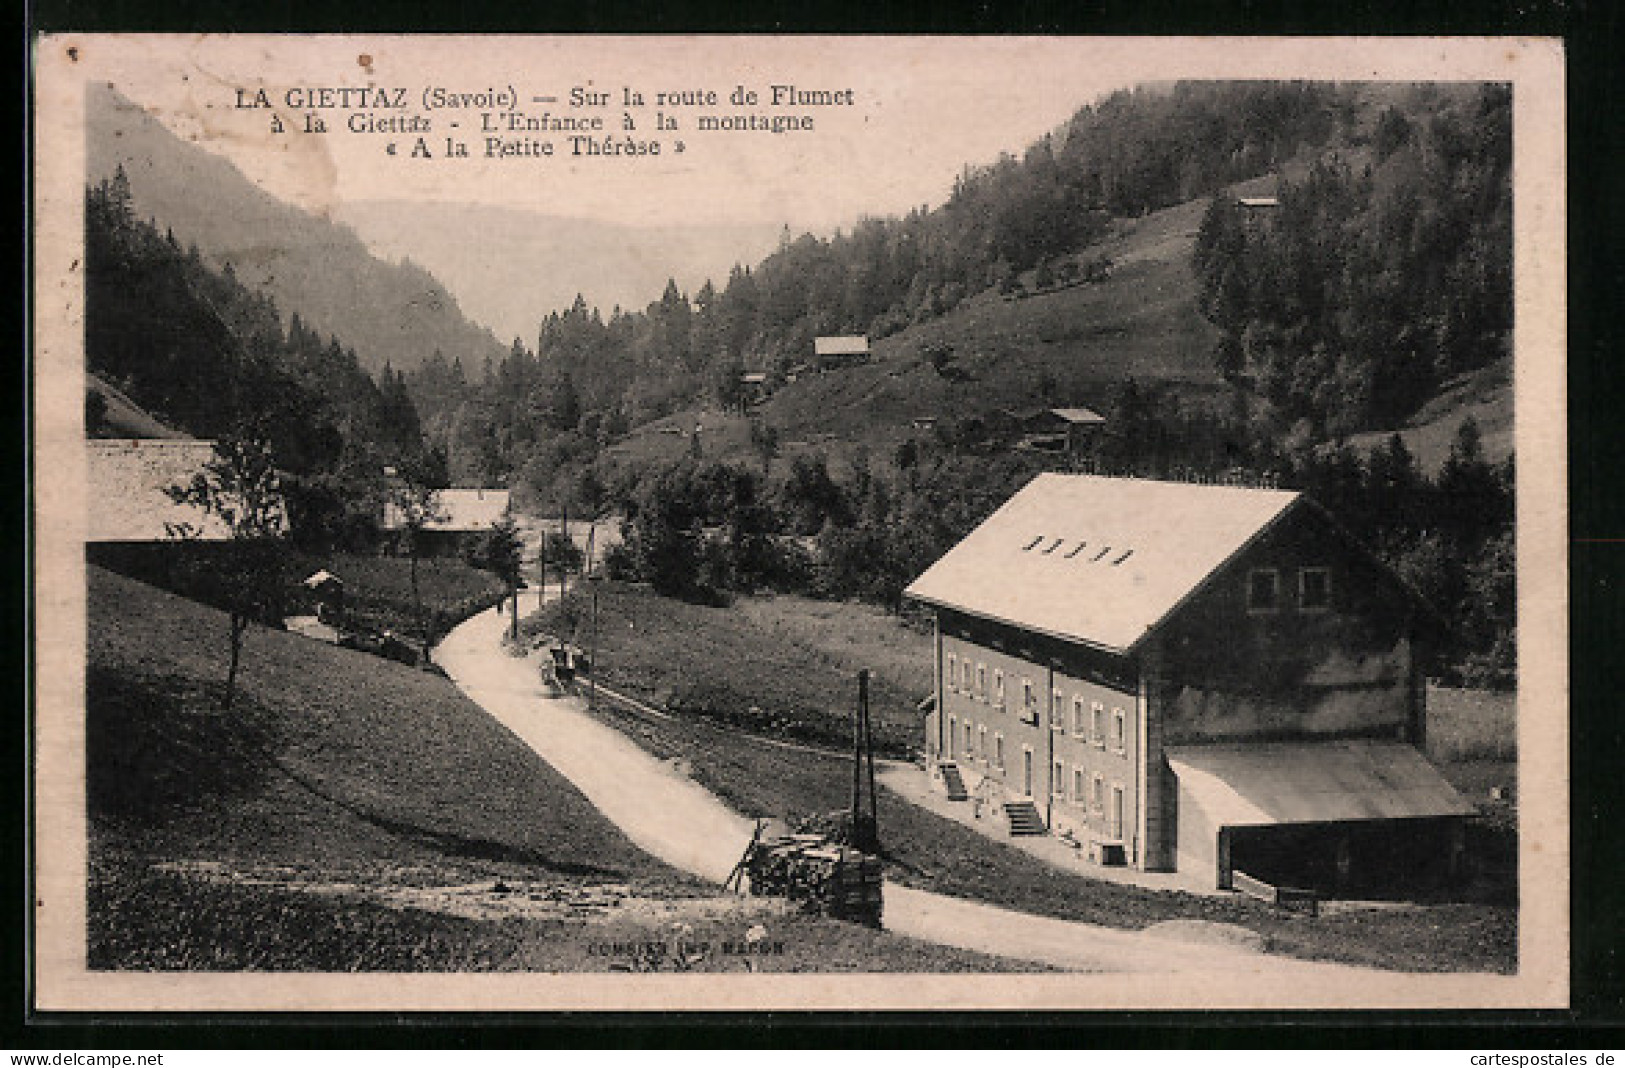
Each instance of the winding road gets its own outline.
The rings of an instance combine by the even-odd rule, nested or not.
[[[676,768],[652,756],[619,731],[590,715],[580,698],[552,696],[544,689],[534,662],[509,656],[500,643],[507,618],[493,609],[471,618],[453,631],[436,650],[435,660],[467,695],[567,778],[639,847],[678,868],[720,884],[726,879],[751,839],[754,825]],[[1165,930],[1132,931],[1043,917],[904,886],[888,880],[885,887],[885,928],[896,933],[945,945],[1081,971],[1221,973],[1234,981],[1238,973],[1312,979],[1355,974],[1358,969],[1267,955],[1221,937],[1226,932],[1211,925],[1171,925]]]

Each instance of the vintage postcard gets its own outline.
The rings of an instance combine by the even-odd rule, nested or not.
[[[42,1011],[384,1010],[1538,1008],[1569,1001],[1563,59],[1558,42],[1532,39],[202,36],[58,34],[35,41],[33,451],[33,992]]]

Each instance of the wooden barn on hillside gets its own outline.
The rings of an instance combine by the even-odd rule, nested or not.
[[[1036,478],[915,581],[905,595],[936,609],[936,694],[924,741],[939,783],[955,800],[970,795],[1007,819],[1011,833],[1070,832],[1097,860],[1155,871],[1177,870],[1228,888],[1238,872],[1279,883],[1344,891],[1387,884],[1406,872],[1445,876],[1458,860],[1469,806],[1424,758],[1424,650],[1439,625],[1431,609],[1314,503],[1296,492],[1047,473]]]
[[[842,336],[822,336],[814,338],[814,365],[821,370],[829,370],[868,362],[872,356],[868,337],[863,335]]]

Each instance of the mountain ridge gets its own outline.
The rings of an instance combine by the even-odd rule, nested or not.
[[[538,212],[514,207],[457,202],[418,203],[387,199],[348,201],[336,208],[335,218],[351,228],[375,253],[395,261],[406,260],[428,270],[455,292],[469,315],[492,328],[499,338],[519,337],[533,345],[539,322],[548,311],[569,307],[578,294],[607,315],[614,308],[639,309],[658,298],[670,278],[685,292],[694,293],[708,280],[720,286],[735,265],[753,265],[775,248],[783,228],[776,224],[693,225],[677,222],[662,226],[638,226]],[[538,266],[566,262],[571,270],[554,278],[538,275]]]
[[[467,319],[454,296],[431,273],[411,263],[391,264],[373,254],[354,229],[287,204],[254,184],[229,160],[179,138],[155,117],[107,84],[89,90],[86,115],[87,183],[108,179],[121,167],[128,179],[134,212],[171,232],[182,246],[195,245],[208,262],[230,269],[243,284],[271,295],[284,317],[296,314],[318,332],[345,337],[367,370],[375,374],[386,365],[405,371],[427,362],[435,351],[478,368],[486,358],[499,359],[506,350],[491,331]]]

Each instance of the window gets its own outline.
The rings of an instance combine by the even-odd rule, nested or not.
[[[1247,609],[1250,614],[1273,614],[1278,610],[1279,590],[1279,574],[1275,569],[1261,568],[1251,570],[1248,574]]]
[[[958,667],[956,655],[951,654],[947,657],[946,678],[946,686],[948,690],[953,691],[957,689],[958,685]]]
[[[1328,567],[1302,568],[1298,575],[1298,589],[1299,609],[1306,613],[1326,612],[1331,607],[1331,576]]]
[[[1051,795],[1057,797],[1064,797],[1066,786],[1066,769],[1063,761],[1055,761],[1052,766]]]
[[[978,756],[982,763],[987,763],[988,757],[987,734],[987,730],[985,725],[978,725]]]
[[[1103,748],[1105,743],[1104,705],[1097,700],[1091,704],[1091,728],[1090,732],[1091,742],[1097,747]]]
[[[994,682],[993,703],[997,708],[1004,708],[1005,701],[1004,673],[1002,669],[995,669],[993,677]]]
[[[1124,809],[1124,791],[1122,785],[1114,784],[1112,788],[1112,806],[1109,813],[1108,830],[1111,837],[1117,839],[1121,839],[1123,835]]]
[[[1030,679],[1022,678],[1022,709],[1024,714],[1030,715],[1036,712],[1036,702],[1033,685]]]
[[[1005,769],[1004,750],[1004,737],[1002,733],[996,733],[994,743],[994,767],[1001,771]]]
[[[975,696],[980,699],[985,699],[986,695],[986,669],[984,664],[978,662],[976,666],[975,687]]]
[[[1091,807],[1094,812],[1101,814],[1104,810],[1104,781],[1102,775],[1096,774],[1092,780]]]
[[[1086,775],[1082,767],[1074,767],[1072,774],[1072,800],[1074,804],[1087,805],[1086,786]]]
[[[1124,710],[1120,708],[1113,708],[1113,724],[1112,747],[1116,752],[1121,753],[1125,752],[1126,732],[1126,719]]]
[[[1061,690],[1057,689],[1052,692],[1051,703],[1051,728],[1055,731],[1065,731],[1065,697]]]
[[[1072,735],[1081,738],[1086,736],[1087,728],[1084,699],[1080,696],[1074,696],[1072,700]]]

